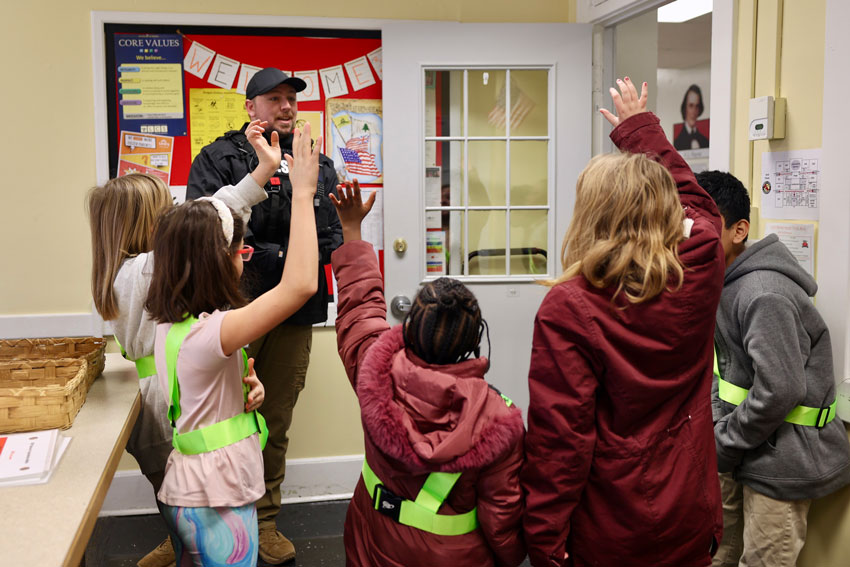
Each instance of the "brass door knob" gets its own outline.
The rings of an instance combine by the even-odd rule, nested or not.
[[[406,252],[408,246],[407,242],[404,238],[398,237],[400,238],[395,239],[393,243],[393,249],[397,254],[401,255]]]

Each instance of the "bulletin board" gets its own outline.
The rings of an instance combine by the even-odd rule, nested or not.
[[[249,119],[244,107],[246,86],[252,74],[265,67],[276,67],[307,82],[308,88],[298,94],[297,126],[309,120],[314,138],[323,137],[322,151],[333,160],[340,181],[358,179],[365,195],[377,192],[376,205],[363,224],[363,237],[372,243],[383,266],[382,188],[383,184],[382,59],[380,30],[363,30],[131,24],[105,24],[104,31],[105,77],[110,178],[138,171],[158,176],[170,186],[176,202],[182,201],[192,161],[202,148],[229,130],[239,129]]]
[[[309,89],[299,94],[299,119],[305,118],[317,125],[324,134],[326,105],[333,100],[335,110],[345,106],[344,100],[377,102],[379,109],[382,95],[381,43],[380,31],[260,28],[205,26],[178,26],[127,24],[105,24],[106,75],[110,176],[119,175],[121,157],[158,148],[163,138],[170,138],[172,156],[167,173],[171,186],[185,185],[193,156],[210,135],[240,128],[247,118],[244,108],[244,87],[252,73],[264,67],[274,66],[303,78]],[[342,162],[341,151],[325,143],[325,154]],[[128,148],[122,132],[138,135]],[[132,163],[151,167],[150,159],[133,158]],[[369,138],[381,136],[381,132],[371,129]],[[376,140],[370,139],[370,149],[377,151]],[[372,184],[379,184],[380,177],[372,175]],[[136,111],[150,105],[148,113]],[[145,97],[158,95],[160,100],[150,100]],[[361,137],[355,132],[348,132],[349,137]],[[157,148],[145,148],[151,144],[150,136]],[[362,141],[349,144],[362,148]],[[160,159],[158,169],[165,168]]]

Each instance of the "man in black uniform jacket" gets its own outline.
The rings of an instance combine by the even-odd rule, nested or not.
[[[255,370],[265,388],[265,400],[262,411],[269,429],[269,439],[263,452],[266,493],[257,503],[260,556],[267,563],[278,564],[295,559],[294,545],[276,529],[275,520],[280,508],[280,487],[285,475],[285,459],[288,442],[287,434],[298,395],[303,388],[309,362],[313,324],[326,321],[328,288],[324,270],[320,265],[318,292],[302,308],[286,321],[250,345],[249,355],[255,358]],[[255,249],[252,259],[244,265],[244,280],[250,297],[258,296],[280,282],[289,239],[292,189],[286,161],[282,159],[280,168],[265,187],[270,197],[253,208],[244,241]],[[228,132],[201,150],[191,166],[187,187],[187,200],[210,195],[222,186],[236,183],[255,167],[258,160],[244,133],[247,123],[240,130]],[[255,74],[247,84],[245,108],[251,120],[258,119],[268,121],[266,136],[274,129],[279,133],[282,152],[291,154],[292,135],[297,115],[296,94],[307,86],[300,78],[289,76],[276,68],[265,68]],[[336,211],[327,195],[336,191],[337,179],[333,161],[321,154],[318,188],[314,204],[321,264],[330,263],[330,253],[342,244],[342,230]]]

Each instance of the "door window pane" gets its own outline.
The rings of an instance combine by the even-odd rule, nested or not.
[[[464,244],[465,238],[462,211],[431,211],[426,214],[426,232],[425,236],[426,258],[426,276],[463,276],[463,268]]]
[[[548,232],[547,228],[548,210],[512,210],[510,220],[510,234],[511,274],[545,274],[547,270],[547,242]]]
[[[506,202],[506,141],[468,141],[469,163],[468,173],[469,179],[469,206],[504,206]]]
[[[506,242],[505,225],[506,212],[502,211],[473,211],[468,211],[469,219],[469,275],[504,275],[506,271],[505,246]]]
[[[431,164],[426,158],[425,180],[425,207],[446,206],[460,206],[464,205],[463,194],[464,163],[463,156],[463,142],[426,142],[426,157],[431,155],[435,156]]]
[[[510,200],[512,206],[544,206],[548,204],[548,141],[510,141],[511,183]]]
[[[511,70],[510,136],[548,136],[548,72],[544,70]]]
[[[505,119],[505,84],[506,74],[505,70],[468,70],[468,96],[469,136],[505,136],[506,132]]]
[[[463,136],[463,70],[425,70],[425,137],[458,136]]]

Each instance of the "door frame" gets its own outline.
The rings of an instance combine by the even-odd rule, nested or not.
[[[614,64],[613,29],[617,24],[669,3],[671,0],[577,0],[577,21],[594,24],[593,41],[593,102],[594,108],[592,150],[593,155],[613,150],[607,135],[610,130],[598,110],[602,108],[610,108],[611,102],[606,91],[616,79],[613,75]],[[714,0],[712,16],[711,75],[711,122],[710,127],[711,149],[709,157],[709,168],[726,171],[730,168],[732,149],[732,96],[737,4],[737,0]]]
[[[844,114],[845,100],[850,84],[846,71],[846,57],[850,52],[850,39],[843,24],[850,18],[850,5],[844,0],[827,0],[826,5],[822,141],[822,156],[824,164],[822,172],[822,189],[820,218],[818,226],[817,279],[819,287],[817,306],[829,328],[833,347],[834,372],[837,384],[837,413],[845,422],[850,422],[850,294],[847,289],[850,278],[850,230],[847,220],[850,209],[850,184],[841,164],[846,160],[846,125],[838,118]]]

